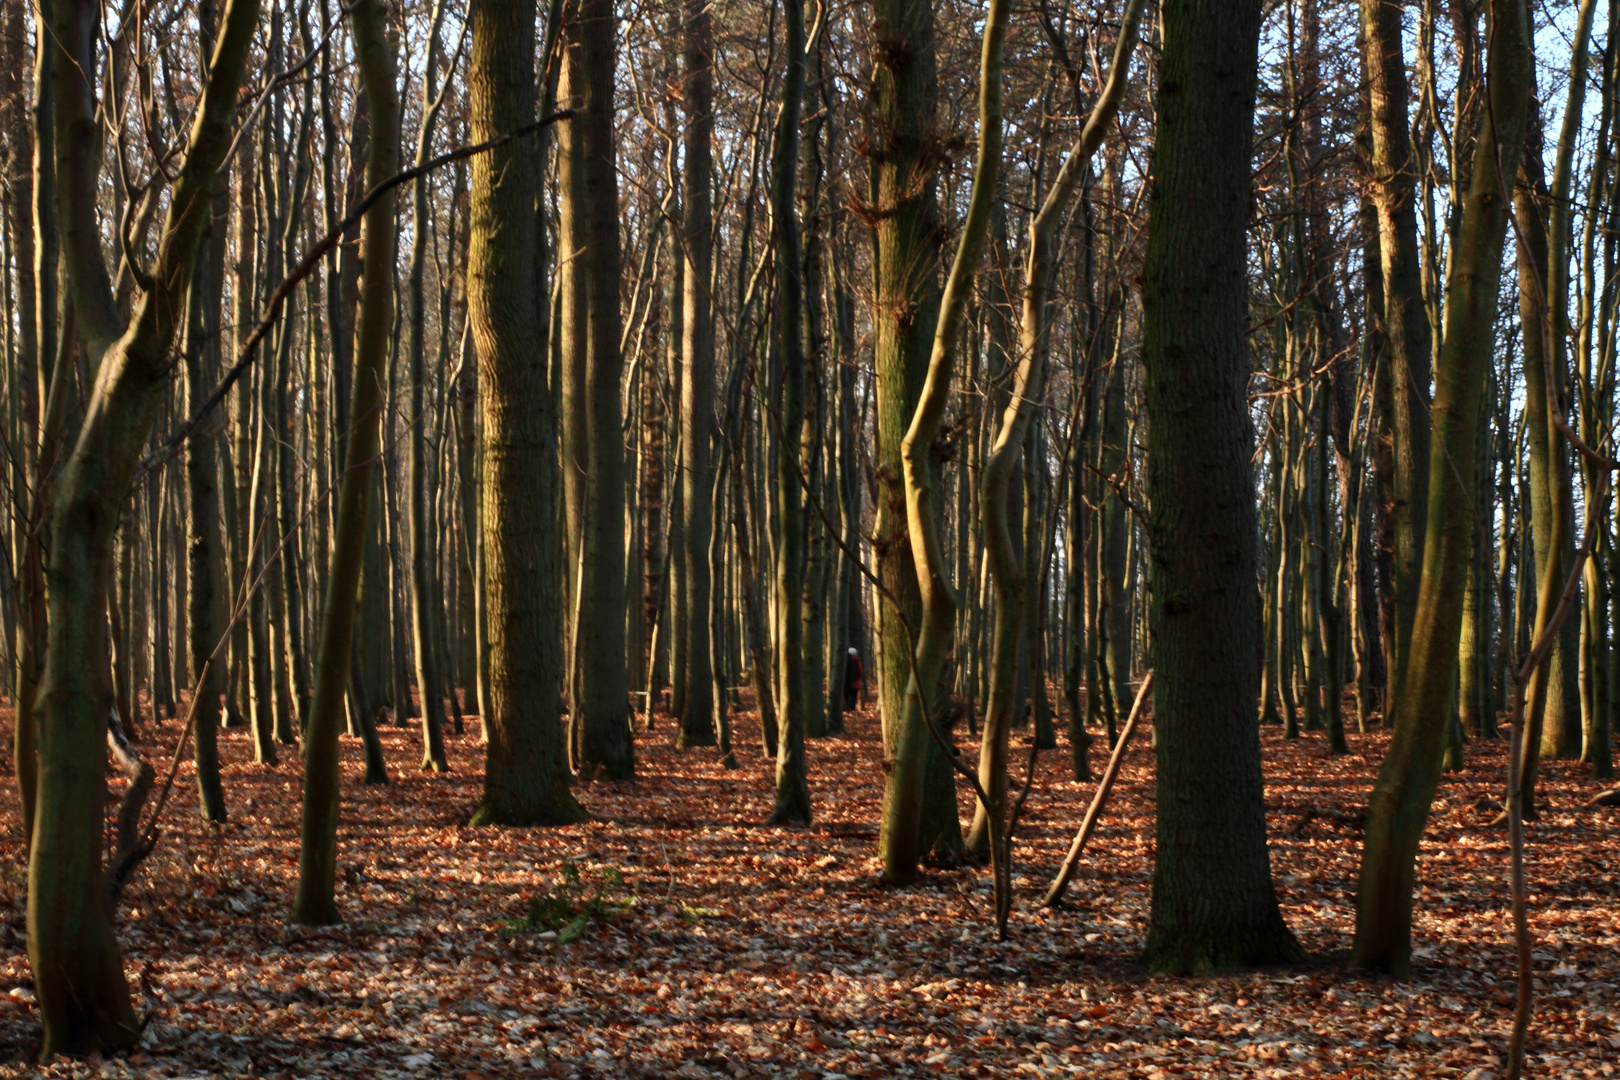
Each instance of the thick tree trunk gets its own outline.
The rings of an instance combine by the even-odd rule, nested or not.
[[[1153,971],[1184,973],[1301,960],[1305,955],[1282,920],[1272,882],[1266,839],[1259,739],[1254,720],[1259,658],[1251,423],[1247,401],[1245,225],[1251,194],[1250,156],[1261,3],[1172,0],[1165,5],[1152,206],[1143,275],[1143,359],[1146,377],[1157,790],[1156,862],[1146,958]]]
[[[481,521],[485,570],[485,622],[489,659],[486,766],[483,799],[471,823],[518,826],[564,824],[585,820],[585,814],[568,789],[569,775],[558,706],[563,677],[557,522],[558,472],[555,466],[556,419],[542,356],[548,336],[541,318],[546,292],[535,276],[543,233],[536,215],[540,155],[526,142],[517,142],[475,158],[471,170],[467,283],[469,324],[478,351],[484,466]],[[484,140],[531,120],[534,109],[536,5],[533,0],[474,0],[469,13],[472,30],[469,84],[471,137]]]

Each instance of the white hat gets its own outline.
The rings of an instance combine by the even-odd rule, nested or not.
[[[848,651],[849,655],[854,656],[858,655],[857,649],[854,647],[850,647]]]

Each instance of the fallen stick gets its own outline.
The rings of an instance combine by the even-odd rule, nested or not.
[[[1061,899],[1072,877],[1079,858],[1098,821],[1119,773],[1125,751],[1140,718],[1153,678],[1151,670],[1146,675],[1138,691],[1129,717],[1115,744],[1111,757],[1081,826],[1060,869],[1042,902],[1043,907],[1055,906]]]

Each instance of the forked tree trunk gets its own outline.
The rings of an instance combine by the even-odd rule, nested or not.
[[[1022,627],[1026,587],[1025,560],[1014,544],[1013,481],[1044,390],[1059,227],[1078,192],[1090,158],[1101,144],[1123,97],[1143,6],[1141,0],[1127,0],[1105,88],[1097,100],[1075,145],[1071,148],[1031,225],[1021,310],[1019,359],[1014,372],[1012,389],[985,466],[981,495],[986,561],[996,600],[989,689],[979,763],[979,779],[990,805],[979,804],[968,842],[971,851],[989,848],[993,861],[1000,824],[1006,812],[1007,748],[1017,706],[1017,650]],[[1007,900],[998,892],[998,926],[1005,926]]]
[[[257,0],[229,0],[172,198],[155,262],[127,321],[117,310],[103,259],[96,211],[98,127],[91,88],[81,73],[96,70],[97,6],[84,0],[60,0],[48,10],[50,42],[61,51],[53,65],[59,194],[57,212],[64,238],[64,258],[87,364],[98,373],[77,439],[55,486],[48,565],[49,628],[40,700],[39,787],[28,896],[28,948],[43,1025],[42,1056],[115,1052],[134,1043],[139,1033],[113,927],[104,903],[101,857],[106,787],[103,750],[109,701],[104,665],[105,594],[112,530],[167,381],[169,356],[179,331],[198,246],[210,210],[212,187],[231,134],[237,93],[258,20]]]
[[[1009,5],[1005,0],[994,0],[988,11],[981,49],[979,103],[979,149],[967,215],[943,294],[926,378],[901,447],[908,533],[922,601],[922,616],[907,684],[879,837],[886,881],[900,885],[915,879],[922,850],[921,816],[927,751],[942,727],[945,703],[939,699],[944,664],[955,633],[956,603],[938,522],[944,508],[938,496],[939,472],[932,459],[956,375],[964,319],[987,241],[1002,162],[1003,145],[1002,74]],[[1004,874],[999,831],[993,831],[992,854],[999,902]]]
[[[921,599],[907,525],[901,444],[913,418],[927,370],[940,297],[938,268],[942,238],[936,194],[939,155],[937,38],[934,0],[876,0],[872,8],[881,36],[873,42],[871,140],[885,151],[870,156],[870,188],[876,203],[860,212],[872,231],[872,319],[874,405],[875,534],[872,543],[877,575],[885,590],[877,602],[875,655],[865,658],[867,678],[875,690],[881,720],[886,777],[883,818],[891,818],[895,762],[915,646],[914,629],[921,615]],[[887,833],[880,833],[878,854],[887,866],[896,862],[886,853]]]

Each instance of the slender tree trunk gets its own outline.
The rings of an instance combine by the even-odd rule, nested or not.
[[[712,145],[714,128],[713,37],[711,9],[706,0],[686,0],[684,98],[687,120],[685,129],[682,215],[684,263],[682,306],[680,454],[683,465],[682,529],[684,572],[683,620],[677,630],[685,657],[685,683],[678,716],[677,745],[682,747],[715,745],[714,711],[725,703],[714,701],[709,630],[711,582],[709,555],[715,467],[711,455],[715,401],[715,345],[710,293],[712,272]]]
[[[805,751],[808,699],[802,667],[803,631],[801,608],[806,568],[805,478],[800,477],[799,453],[806,408],[807,368],[802,331],[803,307],[803,274],[796,192],[800,140],[798,136],[803,91],[805,38],[802,0],[783,0],[786,65],[772,160],[771,191],[777,297],[776,325],[781,366],[780,421],[777,442],[777,570],[776,574],[778,735],[775,805],[768,821],[773,824],[809,824],[811,817]]]
[[[294,922],[324,926],[340,920],[335,898],[339,796],[338,740],[351,665],[351,644],[365,550],[374,463],[381,451],[382,396],[394,310],[395,196],[391,191],[380,198],[365,215],[362,228],[362,289],[354,349],[353,403],[328,580],[306,747],[299,874],[293,909]],[[370,133],[366,163],[366,187],[371,188],[397,171],[399,114],[395,67],[381,0],[359,0],[351,15],[357,55],[369,105]]]
[[[620,251],[613,94],[616,75],[617,24],[611,0],[578,0],[575,19],[565,26],[569,86],[578,112],[572,122],[578,185],[564,193],[580,200],[573,213],[582,218],[584,253],[569,256],[581,265],[575,288],[583,287],[586,320],[584,380],[566,406],[582,419],[585,439],[585,487],[583,499],[574,678],[578,684],[573,721],[581,736],[577,762],[582,769],[606,779],[629,779],[635,772],[624,618],[624,457],[620,409],[621,358]]]
[[[189,489],[188,556],[190,579],[187,637],[194,685],[188,714],[198,786],[200,812],[205,821],[222,822],[227,818],[217,745],[224,666],[220,661],[217,584],[222,563],[219,540],[217,469],[214,438],[194,437],[186,442],[186,470]],[[218,285],[223,269],[223,216],[216,202],[215,212],[189,296],[185,366],[185,411],[190,416],[208,392],[217,370],[217,315],[220,292]]]
[[[18,348],[15,375],[21,404],[24,474],[16,492],[31,492],[25,505],[27,529],[21,538],[21,557],[17,562],[19,611],[15,639],[16,672],[13,756],[25,853],[32,849],[38,780],[36,705],[46,627],[43,539],[37,526],[44,518],[45,504],[38,479],[49,466],[44,412],[48,398],[44,388],[55,347],[56,275],[52,181],[54,162],[51,115],[51,61],[56,49],[36,47],[33,60],[32,124],[20,74],[29,68],[23,4],[14,4],[4,8],[9,93],[5,99],[13,192],[8,207],[12,217],[13,257],[16,269]],[[32,143],[32,161],[25,149]]]
[[[1448,281],[1446,321],[1448,331],[1439,365],[1433,410],[1439,437],[1430,456],[1430,505],[1420,592],[1396,729],[1370,799],[1359,883],[1353,965],[1405,976],[1410,972],[1410,946],[1416,857],[1439,775],[1458,657],[1457,644],[1472,522],[1473,441],[1479,398],[1488,380],[1511,173],[1503,174],[1501,164],[1517,162],[1523,145],[1531,84],[1530,27],[1527,6],[1518,0],[1501,0],[1489,9],[1494,40],[1485,89],[1490,101],[1481,123],[1478,145],[1497,147],[1497,153],[1477,156]]]
[[[424,752],[422,769],[437,772],[449,771],[443,740],[444,716],[443,691],[436,659],[441,618],[436,593],[437,574],[428,489],[425,326],[425,274],[428,243],[429,184],[425,178],[415,184],[413,193],[412,248],[409,278],[410,386],[410,413],[408,417],[410,504],[410,595],[412,642],[421,713]],[[414,164],[420,166],[430,155],[438,113],[444,99],[438,89],[439,36],[444,16],[445,0],[435,0],[424,63],[421,122]],[[440,337],[448,335],[449,327],[441,322]]]
[[[1386,350],[1379,377],[1388,385],[1380,406],[1391,437],[1388,478],[1382,493],[1391,536],[1391,623],[1385,643],[1389,660],[1385,726],[1397,722],[1390,706],[1401,699],[1408,639],[1412,630],[1424,542],[1430,433],[1428,389],[1431,345],[1429,321],[1425,311],[1417,239],[1416,204],[1417,171],[1408,128],[1408,93],[1402,37],[1403,5],[1382,0],[1362,0],[1363,37],[1367,54],[1372,145],[1371,180],[1380,233],[1380,278],[1385,302],[1383,328]]]

